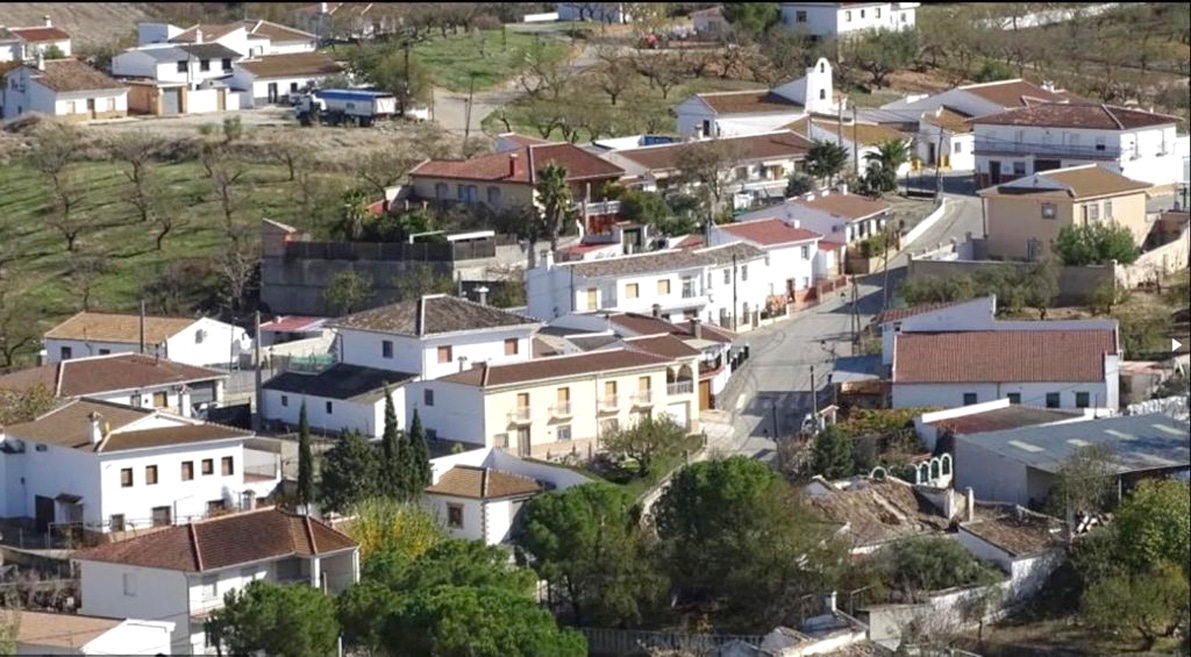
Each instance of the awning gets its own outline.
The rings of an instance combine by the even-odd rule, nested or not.
[[[83,496],[65,493],[60,493],[55,499],[57,502],[65,504],[77,504],[81,502]]]
[[[871,381],[881,380],[882,363],[880,355],[865,355],[861,356],[840,357],[835,360],[834,369],[829,375],[829,379],[832,384],[839,384],[848,382]]]

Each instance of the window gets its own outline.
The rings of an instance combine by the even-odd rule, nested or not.
[[[1041,203],[1041,215],[1043,219],[1054,220],[1057,216],[1057,205],[1050,203]]]
[[[463,529],[464,523],[463,506],[459,504],[447,504],[447,515],[448,527],[454,529]]]
[[[382,340],[381,348],[382,354],[382,358],[389,359],[393,358],[393,342],[390,340]]]
[[[200,59],[199,69],[201,72],[205,72],[210,71],[210,59]]]
[[[181,477],[182,481],[190,481],[194,479],[194,472],[193,461],[186,461],[181,463]]]
[[[286,395],[281,395],[281,406],[284,407],[288,407],[288,396]]]
[[[437,430],[432,428],[425,428],[425,432],[427,440],[431,442],[437,441]]]
[[[822,100],[826,100],[826,90],[824,89],[820,89],[819,92],[819,99]]]
[[[850,10],[846,11],[845,12],[845,22],[851,22],[852,20],[852,13]]]
[[[810,247],[805,245],[800,248],[800,255],[803,260],[807,260],[810,259]]]
[[[1022,176],[1026,175],[1026,166],[1025,162],[1013,162],[1013,174],[1016,176]]]
[[[207,575],[202,577],[200,586],[201,590],[202,599],[207,601],[216,599],[218,595],[218,575]]]
[[[1007,397],[1011,405],[1012,404],[1021,404],[1021,393],[1008,393]]]
[[[123,591],[125,596],[134,597],[137,595],[137,588],[136,573],[123,573]]]
[[[233,457],[228,456],[226,457],[222,457],[221,462],[221,471],[223,476],[229,476],[234,475],[234,464]]]
[[[1086,392],[1075,392],[1075,404],[1077,408],[1090,408],[1090,393]]]
[[[289,89],[290,93],[297,93],[299,90],[299,86],[297,82],[291,82],[290,85]]]
[[[748,180],[749,176],[749,167],[745,166],[735,168],[735,179],[738,181],[744,181]]]
[[[682,298],[692,298],[696,296],[695,283],[695,279],[692,277],[684,277],[682,280]]]
[[[601,421],[601,431],[603,435],[615,434],[619,429],[619,420],[616,418],[612,418]]]
[[[658,295],[670,295],[670,279],[662,279],[657,281],[657,291]]]
[[[806,23],[808,19],[807,12],[804,10],[797,10],[795,16],[795,23]]]
[[[139,408],[142,406],[142,400],[140,394],[135,394],[130,396],[130,404],[132,407]]]
[[[435,196],[437,200],[445,200],[449,192],[448,184],[439,182],[435,184]]]
[[[728,285],[731,281],[731,272],[728,268],[723,271],[723,283]]]
[[[121,487],[133,487],[133,468],[123,468],[120,472]]]
[[[557,429],[557,441],[570,441],[572,438],[572,429],[571,425],[559,425]]]
[[[954,154],[959,154],[963,152],[963,146],[962,142],[957,141],[952,143],[952,150]]]
[[[452,346],[439,346],[437,349],[437,363],[441,364],[452,362]]]
[[[188,70],[188,62],[184,60],[179,60],[181,61],[177,61],[176,71],[179,73],[186,73]]]
[[[112,112],[110,111],[115,111],[116,107],[116,103],[114,98],[106,98],[105,101],[105,111]]]
[[[900,21],[904,23],[907,22],[907,12],[902,11],[904,12],[900,12]]]
[[[626,290],[625,294],[626,298],[634,299],[639,297],[639,285],[635,283],[627,284],[625,290]]]
[[[881,18],[881,9],[879,8],[875,8],[874,10],[874,14],[875,18]]]
[[[504,339],[504,353],[506,356],[517,355],[519,351],[519,341],[515,338]]]
[[[967,406],[968,405],[976,404],[978,398],[977,393],[963,393],[963,405]]]
[[[748,269],[747,265],[741,265],[741,271],[740,275],[742,281],[748,281]]]
[[[219,499],[217,500],[211,500],[207,502],[206,507],[207,515],[216,514],[226,509],[226,505],[224,499]]]
[[[861,8],[859,17],[862,19],[863,19],[866,17],[865,10]]]
[[[1089,203],[1084,206],[1085,221],[1091,222],[1099,220],[1100,216],[1098,203]]]
[[[333,414],[333,402],[329,401],[325,401],[325,412],[328,416]]]
[[[423,394],[423,402],[425,406],[434,406],[435,400],[434,393],[434,389],[424,389]]]
[[[1045,398],[1045,404],[1046,408],[1058,408],[1060,405],[1060,393],[1056,392],[1046,393]]]
[[[223,58],[221,62],[221,66],[223,71],[228,71],[232,70],[232,60],[229,58]]]
[[[201,462],[201,475],[212,475],[214,471],[213,464],[213,459],[203,459]]]
[[[100,348],[98,351],[98,355],[110,355],[111,352],[110,349]]]
[[[499,187],[493,186],[489,186],[487,189],[487,201],[489,205],[494,206],[499,205],[501,198],[501,191]]]
[[[123,514],[112,514],[109,521],[110,530],[114,532],[121,532],[125,530],[125,518]]]
[[[146,485],[154,485],[158,483],[158,471],[156,465],[151,465],[145,467],[145,475]]]
[[[68,360],[72,358],[72,348],[68,346],[64,346],[60,348],[60,360]]]
[[[155,507],[151,510],[152,520],[152,526],[157,527],[168,526],[172,525],[171,506],[161,506],[159,507]]]
[[[1101,136],[1097,136],[1095,142],[1095,151],[1106,151],[1106,142],[1105,137]]]
[[[1105,218],[1111,220],[1113,217],[1113,204],[1111,200],[1105,200],[1104,205],[1104,214]]]

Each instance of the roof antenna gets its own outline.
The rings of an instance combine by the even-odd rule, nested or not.
[[[146,320],[145,315],[145,302],[143,297],[140,302],[139,329],[139,353],[144,354],[146,346],[145,341],[145,324]]]

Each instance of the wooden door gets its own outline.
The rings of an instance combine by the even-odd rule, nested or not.
[[[45,497],[40,495],[35,497],[35,526],[37,532],[42,533],[49,531],[49,525],[55,521],[55,514],[56,506],[54,498]]]
[[[517,429],[517,445],[518,455],[522,457],[527,457],[531,455],[532,447],[531,440],[530,427],[524,426]]]
[[[153,404],[155,408],[166,408],[168,405],[168,396],[166,392],[162,391],[153,393]]]
[[[711,391],[711,380],[699,381],[699,406],[700,410],[709,410],[712,408]]]
[[[88,98],[86,102],[87,104],[87,111],[91,119],[96,119],[96,103],[94,98]]]
[[[598,292],[596,288],[588,288],[586,291],[586,310],[593,310],[598,308]]]

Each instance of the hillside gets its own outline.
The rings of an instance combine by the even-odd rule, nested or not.
[[[2,2],[0,6],[0,25],[11,26],[34,26],[41,25],[46,15],[50,16],[53,24],[71,34],[75,47],[105,45],[134,33],[136,22],[154,20],[152,16],[141,3],[97,2],[93,3],[75,2],[52,3],[16,2]]]

